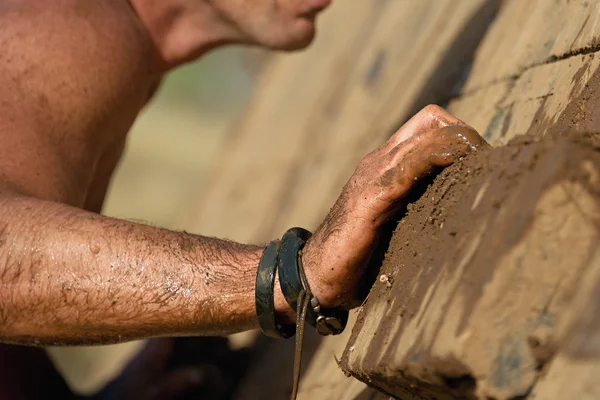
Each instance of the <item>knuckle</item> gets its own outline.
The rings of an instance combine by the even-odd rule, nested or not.
[[[446,112],[443,108],[435,104],[430,104],[426,106],[419,112],[426,114],[427,115],[438,115]]]
[[[440,128],[445,126],[454,125],[460,125],[464,124],[462,121],[455,117],[450,113],[443,108],[437,105],[433,104],[429,104],[419,112],[424,114],[422,114],[423,118],[428,118]]]

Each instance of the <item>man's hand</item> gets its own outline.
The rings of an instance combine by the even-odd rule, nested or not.
[[[403,126],[384,144],[363,158],[325,220],[307,244],[303,252],[303,262],[312,291],[324,307],[329,308],[352,305],[361,278],[371,256],[382,226],[402,205],[401,200],[406,197],[417,182],[430,174],[436,168],[448,166],[461,157],[478,148],[489,146],[474,129],[454,117],[438,106],[431,105],[424,108]]]

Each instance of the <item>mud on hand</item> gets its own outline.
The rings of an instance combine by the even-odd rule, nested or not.
[[[355,306],[356,293],[372,254],[383,225],[400,209],[401,201],[409,195],[419,181],[428,176],[436,169],[447,167],[470,152],[490,147],[474,129],[437,106],[427,106],[405,124],[381,146],[363,158],[324,221],[307,244],[303,253],[303,261],[311,287],[324,307]]]

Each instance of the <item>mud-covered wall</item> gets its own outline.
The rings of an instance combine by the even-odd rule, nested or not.
[[[344,354],[342,366],[357,377],[401,398],[446,399],[514,399],[529,395],[536,399],[599,398],[600,382],[586,382],[583,377],[564,387],[565,381],[556,382],[543,380],[552,369],[556,355],[565,353],[565,342],[580,334],[585,338],[596,333],[586,328],[568,333],[569,327],[579,316],[574,306],[579,295],[590,301],[590,290],[600,286],[600,152],[580,134],[566,132],[559,136],[547,136],[539,141],[526,135],[491,151],[482,151],[466,158],[439,175],[419,200],[412,204],[396,229],[380,274],[386,277],[385,282],[377,282],[362,310]],[[600,358],[594,359],[598,352],[584,351],[573,359],[590,361],[590,372],[600,372]],[[566,396],[540,395],[538,386],[549,384],[559,387]],[[587,397],[574,396],[583,386],[589,386]]]

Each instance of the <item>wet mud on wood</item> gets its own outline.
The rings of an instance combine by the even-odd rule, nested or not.
[[[561,323],[569,313],[583,273],[600,267],[590,261],[598,248],[600,211],[600,154],[587,139],[565,132],[559,136],[517,138],[507,146],[473,155],[442,172],[419,200],[409,206],[407,214],[400,222],[390,245],[381,273],[388,277],[392,286],[376,283],[361,313],[343,357],[343,368],[358,378],[399,398],[450,399],[457,397],[510,399],[530,393],[544,368],[557,350],[555,339],[562,337]]]

